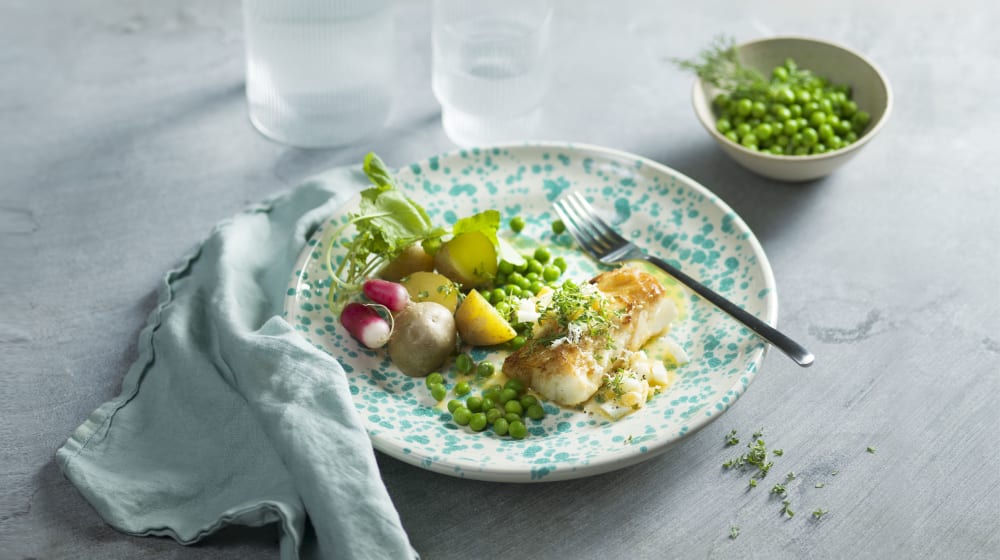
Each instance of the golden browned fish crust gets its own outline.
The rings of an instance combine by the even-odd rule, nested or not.
[[[676,310],[661,283],[652,275],[632,267],[623,267],[599,275],[590,281],[607,299],[606,305],[611,319],[607,331],[599,334],[584,332],[575,341],[560,337],[567,335],[567,329],[551,322],[544,322],[536,335],[542,334],[545,338],[534,343],[527,344],[507,357],[502,370],[509,376],[520,380],[550,400],[570,406],[582,403],[591,398],[602,384],[604,375],[624,351],[637,351],[651,338],[665,331],[676,316]]]

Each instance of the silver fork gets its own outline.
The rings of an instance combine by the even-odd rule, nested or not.
[[[814,356],[805,348],[777,330],[661,259],[646,252],[620,235],[601,219],[582,195],[576,192],[571,192],[555,201],[554,208],[577,243],[594,258],[605,264],[612,264],[630,260],[643,260],[657,266],[688,287],[700,296],[750,329],[762,338],[776,347],[802,367],[809,367],[814,361]]]

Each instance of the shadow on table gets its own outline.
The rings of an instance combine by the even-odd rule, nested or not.
[[[798,183],[787,183],[761,177],[738,165],[715,146],[707,143],[688,143],[666,153],[652,155],[654,159],[690,177],[716,194],[742,218],[762,243],[779,236],[783,230],[795,230],[798,222],[807,218],[817,204],[819,192],[830,185],[827,178]]]

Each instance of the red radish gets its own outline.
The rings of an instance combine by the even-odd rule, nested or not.
[[[369,279],[364,282],[363,287],[363,291],[366,296],[373,301],[384,306],[394,313],[401,311],[410,303],[410,299],[409,294],[405,287],[400,284],[380,279]]]
[[[368,348],[372,349],[381,348],[388,343],[392,330],[389,324],[373,307],[359,303],[354,302],[348,304],[343,310],[340,317],[341,322],[351,335]]]

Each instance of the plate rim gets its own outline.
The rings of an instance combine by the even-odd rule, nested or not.
[[[634,465],[661,454],[674,445],[709,425],[735,404],[756,378],[770,348],[766,342],[746,363],[754,365],[743,372],[748,381],[744,384],[738,380],[716,400],[707,403],[708,408],[719,404],[726,395],[729,399],[719,413],[693,419],[689,429],[682,434],[669,437],[664,440],[642,448],[630,448],[629,452],[600,456],[585,464],[556,468],[543,477],[535,477],[529,464],[521,468],[498,465],[466,465],[434,460],[407,451],[396,442],[381,436],[382,431],[373,435],[365,418],[360,418],[375,449],[394,458],[425,470],[460,478],[489,481],[522,483],[558,481],[597,475]],[[773,327],[777,327],[779,304],[776,282],[770,263],[759,240],[745,220],[717,195],[699,182],[671,167],[646,157],[622,150],[584,143],[548,141],[528,141],[503,143],[454,149],[394,168],[397,175],[415,165],[425,169],[433,159],[439,163],[473,151],[541,149],[568,150],[579,153],[596,154],[611,158],[638,161],[667,176],[672,176],[689,188],[704,196],[707,202],[732,217],[733,226],[747,235],[743,240],[750,246],[751,252],[757,259],[763,283],[768,290],[761,319]],[[338,208],[323,218],[323,223],[343,213],[360,195],[356,192]],[[295,263],[292,276],[310,260],[309,246],[305,245]],[[295,301],[300,290],[296,289],[295,295],[285,294],[282,310],[287,314],[289,303]],[[296,282],[297,287],[303,281],[300,277]]]

